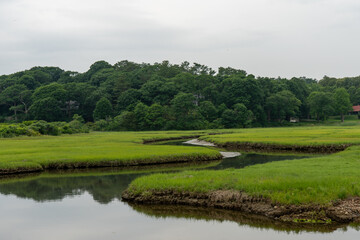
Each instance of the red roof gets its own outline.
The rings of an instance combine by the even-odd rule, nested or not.
[[[355,106],[351,107],[353,108],[353,112],[360,112],[360,105]]]

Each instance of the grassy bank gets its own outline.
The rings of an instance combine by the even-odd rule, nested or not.
[[[0,174],[33,171],[39,171],[45,169],[51,169],[112,166],[124,166],[182,162],[188,161],[207,160],[217,159],[221,158],[220,154],[215,150],[199,147],[174,146],[146,145],[142,144],[143,139],[177,138],[183,136],[192,136],[200,133],[198,132],[188,132],[173,131],[169,132],[94,132],[87,134],[67,135],[57,136],[19,137],[7,139],[0,139]]]
[[[317,146],[336,145],[347,144],[351,145],[356,144],[360,144],[360,128],[357,126],[315,126],[313,127],[298,127],[276,128],[265,128],[243,129],[237,129],[233,131],[233,133],[217,135],[209,135],[201,137],[201,139],[219,144],[234,143],[258,143],[280,145],[310,146]]]
[[[129,186],[129,192],[134,195],[150,194],[155,191],[166,191],[207,193],[218,190],[232,190],[241,191],[252,196],[265,198],[277,203],[286,204],[304,204],[313,203],[325,205],[337,200],[360,195],[360,150],[360,146],[352,146],[344,151],[331,155],[298,160],[284,161],[252,166],[242,169],[233,169],[218,171],[189,171],[173,174],[158,174],[137,179]],[[301,127],[297,128],[279,128],[234,130],[234,133],[228,134],[203,136],[202,139],[220,144],[232,142],[247,142],[282,145],[319,146],[339,145],[343,144],[356,145],[360,143],[360,129],[356,127]]]
[[[297,160],[274,162],[260,165],[251,166],[243,169],[233,169],[218,171],[188,171],[180,173],[170,174],[157,174],[136,179],[129,187],[129,191],[135,194],[147,194],[152,191],[161,191],[168,190],[180,192],[184,191],[189,192],[198,192],[202,193],[218,190],[236,190],[243,191],[252,196],[260,196],[271,199],[274,202],[289,204],[297,204],[312,203],[327,204],[334,200],[346,198],[350,196],[360,196],[360,158],[360,147],[354,146],[342,152],[327,156]]]

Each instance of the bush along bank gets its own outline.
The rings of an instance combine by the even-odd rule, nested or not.
[[[233,169],[217,171],[206,170],[197,172],[192,171],[170,174],[158,174],[141,177],[133,181],[123,195],[124,201],[151,204],[177,204],[232,209],[266,216],[277,220],[307,223],[329,223],[334,222],[347,223],[360,221],[360,188],[358,184],[360,180],[359,165],[360,146],[354,146],[342,152],[321,157],[270,163],[252,166],[242,169]]]
[[[14,124],[0,124],[0,138],[6,138],[20,136],[29,136],[50,135],[57,136],[63,134],[86,133],[90,132],[88,126],[84,123],[82,118],[75,114],[72,121],[68,123],[66,122],[47,122],[42,120],[36,121],[26,121],[22,123]]]

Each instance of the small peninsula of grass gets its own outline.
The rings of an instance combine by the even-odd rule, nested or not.
[[[175,200],[169,199],[170,195],[177,196],[177,202],[192,205],[204,205],[203,199],[209,202],[217,191],[225,191],[230,196],[221,207],[232,208],[232,202],[267,202],[269,209],[276,204],[280,204],[285,208],[290,205],[295,206],[311,205],[311,211],[327,212],[325,210],[337,201],[356,197],[360,197],[360,146],[352,146],[343,151],[332,155],[288,161],[275,162],[247,167],[243,169],[232,169],[217,171],[208,170],[200,171],[188,171],[171,174],[158,174],[142,177],[133,181],[125,194],[125,199],[143,202],[166,202]],[[209,140],[218,144],[230,142],[246,142],[297,145],[303,146],[312,145],[323,146],[343,144],[356,145],[360,143],[360,129],[353,127],[308,127],[304,128],[289,128],[251,129],[237,130],[232,134],[205,136],[201,139]],[[217,206],[218,197],[214,197],[214,202],[209,206]],[[299,212],[306,210],[295,207]],[[239,196],[235,193],[245,194],[245,196]],[[191,200],[185,200],[190,196]],[[326,217],[325,222],[330,221]],[[344,210],[344,214],[348,212]]]
[[[232,149],[238,149],[250,151],[254,150],[257,151],[290,151],[301,152],[324,153],[331,153],[341,151],[352,145],[360,144],[360,128],[357,126],[314,126],[310,127],[263,128],[247,129],[236,129],[232,133],[217,135],[202,136],[200,139],[212,142],[221,147]]]
[[[258,143],[282,145],[288,145],[311,146],[316,145],[320,146],[333,145],[347,144],[351,145],[356,144],[360,144],[360,126],[314,126],[312,127],[294,127],[264,128],[242,129],[235,129],[232,133],[217,135],[210,135],[202,136],[201,139],[219,144],[232,143]]]
[[[353,146],[343,152],[331,155],[314,158],[309,158],[277,162],[273,162],[265,164],[250,166],[243,169],[231,169],[216,171],[212,170],[194,171],[185,171],[180,173],[168,174],[156,174],[139,178],[132,182],[128,190],[135,194],[142,194],[149,191],[161,191],[168,190],[180,192],[197,192],[201,193],[219,190],[236,190],[243,191],[250,195],[260,197],[268,198],[275,202],[286,204],[297,204],[312,203],[327,204],[334,200],[341,199],[352,196],[360,196],[360,146]]]
[[[243,169],[232,169],[217,171],[208,170],[200,171],[188,171],[170,174],[156,174],[139,178],[133,181],[124,195],[124,199],[137,202],[154,203],[167,203],[217,207],[229,209],[237,209],[252,213],[257,213],[275,218],[280,217],[284,214],[302,214],[308,210],[307,214],[289,218],[293,220],[298,219],[310,219],[317,222],[326,222],[333,221],[346,222],[353,221],[356,217],[359,221],[360,173],[360,146],[354,146],[342,152],[331,155],[314,158],[269,163],[247,167]],[[339,208],[335,208],[335,203],[347,199],[351,204],[339,204]],[[277,205],[282,206],[276,209]]]
[[[175,163],[192,161],[221,159],[221,155],[216,150],[200,147],[149,145],[143,143],[143,139],[165,139],[199,135],[199,132],[190,132],[172,131],[170,132],[94,132],[87,134],[52,136],[24,137],[20,137],[5,139],[0,139],[0,174],[39,171],[46,169],[57,169],[95,167],[129,166],[168,163]]]

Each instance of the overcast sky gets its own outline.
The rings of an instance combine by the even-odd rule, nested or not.
[[[153,63],[168,60],[172,63],[180,63],[184,61],[195,62],[206,65],[216,69],[220,66],[242,69],[257,76],[283,77],[304,76],[320,79],[325,75],[339,77],[360,75],[360,0],[184,0],[16,0],[0,0],[0,75],[28,69],[34,66],[58,66],[64,69],[82,72],[87,71],[91,64],[99,60],[105,60],[112,64],[122,60]]]

